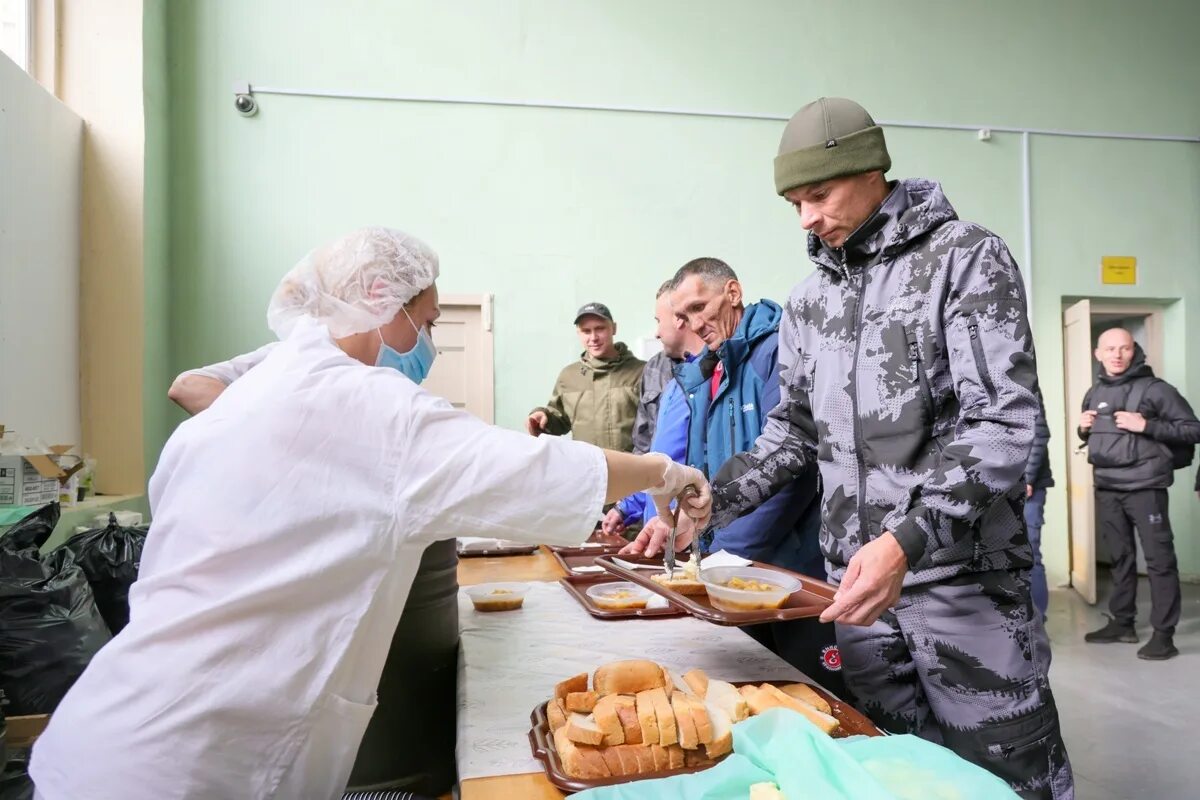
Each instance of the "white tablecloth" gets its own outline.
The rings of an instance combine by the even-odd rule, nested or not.
[[[527,737],[532,709],[549,698],[556,683],[581,672],[592,672],[605,662],[646,657],[681,672],[701,667],[713,677],[731,681],[770,679],[801,680],[804,675],[736,628],[718,626],[689,617],[603,621],[591,617],[557,582],[532,584],[522,609],[513,612],[477,613],[463,590],[459,592],[461,640],[458,681],[457,760],[459,780],[542,771],[541,763],[532,757]]]

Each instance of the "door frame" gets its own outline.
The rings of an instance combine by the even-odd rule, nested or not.
[[[1163,369],[1165,304],[1130,301],[1100,297],[1063,297],[1062,302],[1063,367],[1065,416],[1065,441],[1068,478],[1068,532],[1069,574],[1072,588],[1089,604],[1096,603],[1096,539],[1092,471],[1085,454],[1079,452],[1079,441],[1075,434],[1081,397],[1072,397],[1068,343],[1066,331],[1071,321],[1066,315],[1082,302],[1088,302],[1087,330],[1089,339],[1088,356],[1092,353],[1095,343],[1091,338],[1091,328],[1097,316],[1144,317],[1145,335],[1144,349],[1147,362],[1160,375]],[[1089,387],[1092,382],[1090,375],[1094,367],[1094,359],[1089,359]]]

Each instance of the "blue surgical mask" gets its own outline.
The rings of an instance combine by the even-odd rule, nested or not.
[[[381,343],[376,366],[393,368],[410,378],[415,383],[420,384],[428,375],[437,354],[436,348],[426,328],[417,328],[406,310],[402,309],[419,336],[412,349],[404,354],[387,345],[379,332]]]

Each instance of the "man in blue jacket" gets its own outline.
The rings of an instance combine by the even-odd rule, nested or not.
[[[712,477],[735,454],[751,448],[779,399],[778,330],[783,310],[766,298],[746,306],[738,276],[728,264],[716,258],[700,258],[687,263],[676,274],[671,299],[673,310],[706,344],[697,359],[677,369],[677,382],[686,396],[689,413],[686,463]],[[826,575],[819,544],[820,522],[819,483],[815,465],[752,510],[705,538],[703,550],[714,552],[722,549],[741,557],[768,563],[824,580]],[[832,625],[821,625],[816,619],[747,627],[752,636],[834,692],[845,694]],[[649,522],[637,542],[647,544],[664,521]]]

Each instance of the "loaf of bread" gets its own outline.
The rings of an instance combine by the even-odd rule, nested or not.
[[[749,800],[787,800],[777,785],[769,782],[764,782],[751,785],[750,790]]]
[[[705,672],[699,669],[694,669],[687,672],[683,675],[683,680],[696,697],[703,699],[707,697],[709,679]]]
[[[680,675],[648,659],[613,662],[597,669],[590,681],[586,672],[556,684],[553,698],[547,703],[546,714],[554,745],[566,775],[583,780],[594,780],[610,776],[639,778],[686,767],[707,767],[733,751],[733,725],[749,716],[779,707],[799,712],[828,734],[841,726],[830,713],[830,704],[808,684],[798,683],[777,687],[768,683],[738,687],[694,669]],[[768,798],[766,784],[758,792]]]
[[[604,731],[600,729],[595,720],[594,716],[577,713],[572,713],[568,716],[565,728],[567,738],[576,743],[591,745],[599,745],[603,743],[604,737]]]
[[[763,684],[758,687],[752,687],[746,698],[752,714],[756,715],[775,707],[789,708],[802,714],[819,727],[825,734],[830,734],[839,728],[840,724],[837,719],[814,708],[784,693],[776,687],[770,684]],[[747,687],[743,687],[743,692]]]
[[[815,708],[825,714],[832,714],[832,709],[829,703],[814,690],[810,685],[803,683],[796,683],[779,687],[784,693]]]
[[[636,710],[643,743],[653,745],[660,744],[660,735],[657,720],[657,712],[650,689],[636,694]]]
[[[564,726],[554,733],[554,745],[564,770],[568,775],[584,780],[595,780],[610,777],[611,773],[605,760],[600,751],[594,748],[578,745],[567,736],[568,727]]]
[[[636,701],[634,696],[624,695],[613,695],[616,704],[615,709],[622,728],[624,743],[633,744],[644,744],[643,738],[636,707]]]
[[[552,698],[547,704],[547,716],[549,725],[551,732],[556,731],[567,724],[567,713],[563,705],[561,700]]]
[[[692,711],[682,692],[676,692],[672,695],[671,704],[676,723],[679,743],[685,750],[695,750],[699,745],[696,727],[693,718]]]
[[[684,595],[695,596],[706,595],[707,591],[703,583],[698,580],[690,578],[679,572],[669,578],[665,573],[656,573],[651,576],[652,580],[666,588]]]
[[[624,744],[626,740],[624,727],[617,712],[617,701],[620,695],[609,695],[596,701],[592,710],[592,716],[596,725],[603,733],[602,744],[608,746]]]
[[[581,673],[559,683],[555,687],[554,698],[560,700],[565,701],[568,695],[572,693],[585,692],[588,690],[588,673]]]
[[[705,706],[711,726],[711,739],[705,746],[706,752],[710,758],[719,758],[731,752],[733,747],[732,734],[733,721],[723,708],[711,700],[705,700]]]
[[[600,696],[611,694],[635,694],[645,690],[665,687],[665,672],[657,663],[647,660],[629,660],[610,663],[597,669],[593,677],[593,690]]]
[[[587,713],[591,712],[595,706],[599,698],[598,694],[594,692],[584,691],[582,692],[569,692],[566,697],[566,707],[568,711]]]

